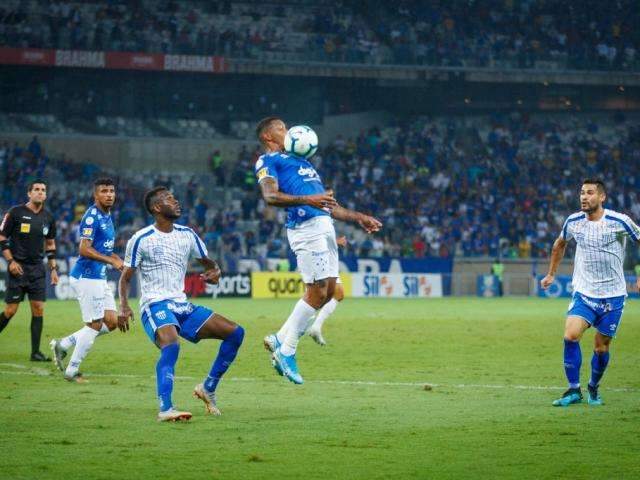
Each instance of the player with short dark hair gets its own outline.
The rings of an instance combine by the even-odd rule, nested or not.
[[[553,284],[557,269],[564,255],[567,243],[573,238],[577,244],[572,282],[574,293],[566,316],[564,336],[564,367],[569,387],[562,397],[553,402],[553,406],[566,406],[581,402],[583,398],[580,386],[580,372],[582,356],[579,342],[584,332],[591,327],[595,328],[594,347],[591,363],[591,376],[588,386],[588,404],[601,405],[602,401],[598,391],[600,381],[608,364],[610,343],[617,333],[623,312],[627,291],[623,267],[625,248],[627,238],[640,243],[640,229],[627,215],[604,208],[606,190],[603,182],[596,179],[586,179],[582,185],[580,193],[581,210],[569,216],[564,223],[560,236],[553,244],[548,274],[540,281],[544,290]],[[636,283],[640,290],[640,277]]]
[[[172,397],[174,372],[180,348],[179,335],[194,344],[203,339],[222,339],[218,354],[207,376],[202,383],[195,386],[193,395],[204,402],[207,413],[221,415],[217,405],[216,390],[219,382],[235,358],[244,338],[244,328],[205,307],[188,303],[184,290],[184,281],[190,257],[194,256],[205,269],[202,277],[207,283],[217,284],[221,273],[217,263],[208,258],[205,244],[192,229],[174,223],[181,215],[180,204],[166,187],[156,187],[145,194],[144,201],[145,207],[155,220],[154,224],[136,232],[126,245],[125,268],[120,278],[119,287],[120,309],[118,315],[118,323],[121,330],[127,330],[133,313],[128,303],[129,284],[135,272],[139,269],[141,294],[140,305],[142,324],[148,336],[160,350],[160,357],[156,366],[158,398],[160,402],[159,421],[174,421],[189,420],[193,414],[173,408]]]
[[[298,370],[295,354],[300,337],[305,333],[313,317],[333,296],[338,275],[338,248],[333,219],[357,223],[368,233],[377,232],[382,226],[381,222],[366,214],[344,208],[337,203],[331,190],[326,190],[319,175],[311,163],[305,158],[284,153],[284,139],[287,131],[285,123],[277,117],[267,117],[258,123],[256,133],[265,153],[256,162],[255,171],[263,198],[268,205],[287,208],[287,236],[291,247],[295,254],[302,279],[306,286],[304,296],[298,301],[289,317],[277,333],[266,335],[263,345],[272,353],[272,363],[277,372],[296,384],[303,384],[303,379]]]
[[[4,216],[0,228],[0,246],[3,255],[8,264],[7,285],[4,310],[0,315],[0,332],[5,328],[18,309],[20,302],[28,295],[32,314],[31,325],[31,361],[52,361],[40,351],[40,344],[43,327],[43,314],[46,297],[46,273],[43,260],[46,255],[52,285],[56,285],[58,281],[55,238],[56,234],[56,226],[54,217],[44,206],[47,195],[47,183],[43,180],[35,180],[29,183],[27,195],[29,199],[26,204],[12,207]]]
[[[87,209],[81,221],[79,228],[80,235],[79,258],[70,273],[70,285],[78,300],[84,325],[81,329],[59,340],[53,339],[50,344],[57,367],[64,372],[64,379],[73,382],[82,383],[86,381],[79,371],[80,364],[89,352],[98,336],[109,333],[117,327],[117,318],[114,294],[107,281],[106,268],[110,264],[115,270],[123,270],[123,260],[113,252],[115,240],[115,230],[110,212],[116,200],[115,182],[109,177],[95,179],[93,189],[94,204]],[[69,349],[75,346],[68,365],[64,368],[63,361]]]

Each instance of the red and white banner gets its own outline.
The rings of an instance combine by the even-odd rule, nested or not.
[[[87,68],[138,70],[163,71],[180,71],[214,73],[223,73],[227,72],[227,66],[224,58],[215,56],[180,55],[171,55],[137,52],[109,52],[66,50],[36,49],[0,47],[0,64]]]

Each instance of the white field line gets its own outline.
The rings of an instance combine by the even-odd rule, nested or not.
[[[558,386],[523,385],[477,384],[466,384],[462,383],[452,384],[438,384],[426,382],[390,382],[347,380],[309,380],[304,383],[318,384],[384,387],[422,387],[462,389],[488,389],[497,390],[501,389],[554,391],[567,389],[566,387]],[[0,363],[0,367],[9,367],[19,370],[0,370],[0,374],[36,376],[51,376],[59,374],[59,372],[17,364],[5,363]],[[87,373],[85,377],[107,378],[155,379],[154,375],[124,374],[105,374],[97,373],[93,374]],[[269,383],[273,380],[248,377],[228,377],[226,381],[253,383]],[[627,387],[606,387],[606,391],[621,392],[638,392],[640,389]],[[200,377],[184,376],[176,376],[175,379],[198,380]]]

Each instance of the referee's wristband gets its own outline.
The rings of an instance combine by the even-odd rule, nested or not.
[[[51,260],[56,258],[56,249],[50,249],[45,251],[47,259]]]

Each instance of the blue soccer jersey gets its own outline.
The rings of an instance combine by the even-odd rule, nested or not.
[[[305,158],[278,152],[261,155],[255,165],[255,172],[259,182],[270,177],[277,180],[281,192],[296,196],[324,193],[325,189],[320,177],[311,163]],[[287,215],[286,228],[292,228],[312,218],[319,216],[329,216],[329,212],[306,205],[286,207]]]
[[[80,224],[80,239],[87,239],[92,241],[92,247],[99,253],[106,256],[112,256],[115,240],[115,229],[112,220],[111,215],[103,212],[93,204],[85,213]],[[75,278],[106,279],[106,264],[102,262],[83,257],[79,257],[71,272],[71,276]]]

